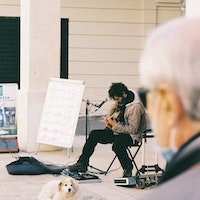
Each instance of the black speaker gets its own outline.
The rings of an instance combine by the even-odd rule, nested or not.
[[[16,136],[0,136],[0,153],[13,152],[19,152],[19,150],[17,138]]]

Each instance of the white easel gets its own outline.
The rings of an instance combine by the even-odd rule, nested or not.
[[[73,142],[77,124],[78,120],[81,103],[85,85],[84,81],[54,78],[50,78],[48,86],[45,100],[42,114],[38,133],[37,142],[50,145],[68,148],[68,156],[69,154],[69,149],[73,146]]]

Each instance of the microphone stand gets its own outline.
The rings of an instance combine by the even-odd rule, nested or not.
[[[81,100],[86,102],[85,113],[85,118],[86,116],[85,123],[85,132],[86,140],[87,142],[88,134],[88,120],[89,106],[91,107],[95,107],[97,108],[93,111],[96,112],[98,110],[99,110],[100,107],[96,104],[94,104],[90,102],[89,102],[88,98],[87,100],[82,99],[84,100]],[[108,171],[109,170],[105,171],[104,171],[93,166],[89,165],[89,167],[96,170],[100,172],[100,174],[104,174],[106,175]]]
[[[82,100],[86,102],[85,113],[85,119],[86,117],[85,122],[85,132],[86,140],[87,142],[88,134],[88,118],[89,108],[88,110],[89,106],[93,106],[97,107],[97,105],[90,102],[89,102],[88,98],[87,100],[85,100],[84,99]]]
[[[100,107],[96,104],[94,104],[88,101],[90,100],[86,99],[88,100],[85,100],[84,99],[82,100],[86,102],[85,113],[85,118],[86,116],[85,123],[85,132],[86,140],[87,142],[88,134],[88,118],[89,108],[88,110],[89,106],[97,107],[96,108],[94,112],[97,112],[95,111],[99,110]],[[96,170],[100,172],[100,174],[104,174],[106,175],[108,171],[109,170],[105,171],[104,171],[95,167],[91,165],[89,165],[89,167]]]
[[[85,117],[86,115],[85,124],[85,132],[86,140],[87,142],[88,132],[88,107],[90,104],[88,99],[86,100],[86,104]]]

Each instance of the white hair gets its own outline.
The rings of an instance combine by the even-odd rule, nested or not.
[[[179,96],[182,102],[186,112],[192,119],[200,119],[200,50],[200,18],[189,18],[181,17],[165,24],[160,26],[154,30],[148,38],[141,60],[140,64],[141,82],[142,86],[150,90],[156,89],[157,86],[161,83],[167,84],[174,89]]]

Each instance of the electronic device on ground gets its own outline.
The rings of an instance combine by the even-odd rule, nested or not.
[[[120,186],[136,186],[136,177],[134,176],[130,177],[118,177],[114,179],[114,181],[115,185]]]
[[[157,184],[159,181],[162,175],[162,173],[155,173],[151,174],[136,174],[136,176],[128,177],[118,177],[114,179],[114,181],[115,185],[120,186],[130,186],[142,189],[150,187]]]
[[[101,179],[97,176],[91,173],[85,172],[72,172],[68,169],[64,169],[61,173],[62,175],[66,175],[71,177],[75,179],[80,183],[96,183],[101,182]]]

